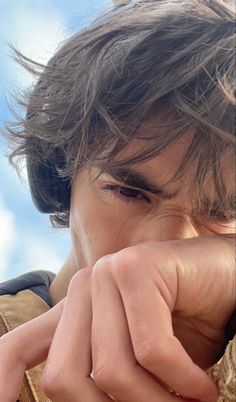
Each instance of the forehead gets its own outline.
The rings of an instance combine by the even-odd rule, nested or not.
[[[148,172],[151,177],[155,178],[156,175],[163,179],[163,183],[168,182],[172,179],[179,167],[192,141],[193,134],[194,133],[190,132],[180,139],[174,144],[168,147],[162,152],[158,155],[153,157],[150,159],[133,165],[133,167]],[[132,156],[136,153],[141,153],[146,147],[151,145],[147,140],[136,140],[128,146],[121,156],[123,158],[132,159]]]

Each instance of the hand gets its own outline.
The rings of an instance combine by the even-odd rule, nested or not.
[[[50,399],[55,402],[65,401],[72,402],[110,402],[115,399],[100,391],[90,377],[92,369],[91,362],[91,285],[91,270],[83,269],[73,278],[67,297],[48,312],[8,333],[0,338],[0,353],[1,357],[0,372],[0,400],[6,402],[15,402],[19,395],[25,370],[35,366],[41,362],[47,360],[43,383],[43,388]],[[156,401],[171,402],[179,402],[180,398],[162,389],[163,388],[156,383]],[[80,318],[75,320],[76,315]]]
[[[53,402],[81,402],[111,402],[115,399],[102,392],[89,376],[92,370],[91,361],[91,277],[91,270],[83,269],[73,278],[67,297],[48,312],[8,333],[0,338],[0,353],[1,357],[0,372],[0,400],[6,402],[15,402],[19,395],[25,370],[35,366],[41,362],[47,360],[42,387]],[[183,399],[171,394],[155,382],[155,401],[170,402],[179,402]],[[149,389],[145,393],[149,395]]]
[[[149,397],[145,396],[145,390],[150,391],[151,386],[141,387],[144,383],[140,367],[153,375],[162,384],[187,398],[193,398],[201,400],[217,400],[215,391],[205,374],[198,366],[207,368],[218,360],[224,349],[225,344],[224,333],[225,327],[235,307],[235,255],[234,240],[218,236],[211,236],[194,239],[159,243],[153,242],[132,247],[98,261],[93,270],[93,327],[92,332],[93,366],[95,381],[102,390],[123,401],[157,401],[156,397],[150,393]],[[116,368],[111,361],[111,355],[114,362],[119,362]],[[138,391],[134,398],[135,391],[129,394],[128,390],[134,390]]]
[[[212,237],[185,241],[143,244],[106,257],[98,261],[91,274],[90,270],[81,270],[72,280],[61,319],[56,331],[47,361],[43,383],[48,395],[53,397],[53,401],[104,401],[111,400],[106,394],[114,395],[117,401],[180,401],[177,397],[166,390],[166,386],[188,397],[205,400],[210,394],[214,395],[210,400],[216,400],[216,389],[207,376],[191,361],[177,338],[173,337],[171,314],[175,317],[174,324],[182,338],[186,331],[181,332],[181,325],[188,329],[183,343],[193,350],[193,343],[197,340],[203,343],[204,354],[206,345],[203,341],[210,335],[213,350],[218,352],[223,339],[223,329],[235,303],[235,295],[232,291],[234,279],[234,253],[229,241]],[[10,397],[3,394],[3,400],[15,401],[22,377],[25,368],[36,364],[45,358],[62,310],[62,302],[48,313],[18,328],[3,338],[2,348],[4,352],[0,373],[0,380],[4,384],[12,369],[17,367],[15,379],[11,376],[12,385],[9,389],[15,390]],[[92,310],[93,314],[92,338],[94,382],[90,379],[91,365],[90,339]],[[196,334],[186,323],[189,319],[198,324]],[[218,300],[219,290],[226,290],[224,300]],[[32,349],[22,352],[22,343],[32,345]],[[35,345],[32,341],[36,333],[41,345]],[[93,308],[90,301],[89,282],[92,287]],[[219,286],[211,287],[217,274]],[[199,325],[203,318],[206,326]],[[205,298],[207,287],[211,290]],[[3,392],[0,384],[0,397]],[[216,308],[216,298],[219,306]]]

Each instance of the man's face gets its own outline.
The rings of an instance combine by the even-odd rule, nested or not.
[[[117,172],[116,178],[107,172],[94,180],[99,171],[94,168],[86,168],[79,173],[72,186],[70,226],[73,242],[73,248],[78,270],[87,266],[92,266],[102,256],[116,252],[124,248],[150,240],[161,241],[192,238],[214,232],[221,233],[235,233],[235,220],[225,220],[223,212],[216,216],[214,207],[210,216],[206,217],[204,209],[197,217],[191,206],[191,188],[194,171],[194,167],[189,168],[179,181],[170,181],[176,172],[191,140],[191,136],[186,136],[159,156],[149,161],[132,166],[129,170],[129,177],[125,171]],[[233,173],[233,165],[226,158],[222,164],[227,185],[232,193],[234,192]],[[216,198],[212,176],[206,179],[204,186],[204,192],[206,199]],[[142,145],[137,141],[125,149],[125,156],[131,155]]]

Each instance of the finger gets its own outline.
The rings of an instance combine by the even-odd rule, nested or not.
[[[18,327],[0,338],[0,354],[1,358],[0,371],[0,401],[4,401],[14,402],[18,399],[21,388],[22,387],[23,377],[26,370],[37,365],[46,359],[54,333],[62,311],[64,301],[62,301],[49,311],[38,317]]]
[[[159,378],[172,389],[177,393],[187,398],[215,402],[218,396],[218,392],[216,386],[206,374],[198,366],[194,364],[177,338],[173,334],[171,313],[159,290],[158,285],[149,278],[143,281],[143,275],[139,275],[138,267],[135,278],[132,271],[132,281],[126,276],[130,274],[128,269],[119,270],[119,273],[116,278],[121,296],[123,300],[135,356],[138,362],[146,369]]]
[[[71,281],[66,299],[64,310],[55,334],[46,363],[42,380],[42,388],[45,394],[55,402],[63,402],[67,401],[74,402],[109,402],[113,400],[110,397],[99,390],[90,376],[92,370],[91,363],[91,328],[92,314],[90,282],[91,282],[91,269],[83,269],[76,274]]]
[[[173,393],[171,393],[157,382],[151,374],[138,365],[134,356],[125,314],[120,294],[111,276],[110,271],[111,267],[104,265],[103,260],[95,265],[93,273],[92,288],[93,314],[92,337],[93,359],[93,369],[94,379],[99,388],[121,402],[180,402],[180,399]]]

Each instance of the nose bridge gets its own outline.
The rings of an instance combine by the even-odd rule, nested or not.
[[[137,243],[145,241],[154,240],[160,241],[177,240],[191,238],[198,236],[197,230],[189,214],[182,210],[174,210],[169,209],[150,218],[144,223],[140,224],[136,232],[134,242]]]

